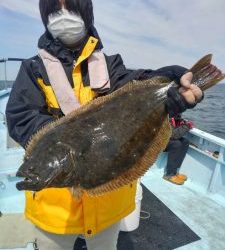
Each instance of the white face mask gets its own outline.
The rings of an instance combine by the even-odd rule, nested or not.
[[[65,9],[61,9],[60,12],[49,15],[47,28],[52,35],[53,37],[58,39],[64,44],[68,46],[74,45],[76,44],[84,38],[86,34],[86,30],[84,22],[80,16],[74,13],[72,13]]]

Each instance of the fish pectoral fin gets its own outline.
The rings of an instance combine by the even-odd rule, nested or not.
[[[74,157],[75,153],[74,150],[70,150],[69,154],[72,162],[73,167],[75,167],[76,166]]]
[[[64,142],[59,141],[58,143],[57,141],[57,144],[66,148],[69,152],[70,153],[68,153],[72,163],[71,167],[75,167],[75,160],[74,155],[75,157],[75,152],[72,146]]]

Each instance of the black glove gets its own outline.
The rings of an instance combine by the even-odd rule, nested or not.
[[[167,99],[165,103],[167,112],[169,113],[170,117],[176,116],[178,114],[183,112],[187,109],[191,109],[195,107],[196,106],[198,102],[202,101],[204,97],[204,94],[201,100],[196,103],[192,104],[189,104],[179,92],[177,87],[170,87],[167,93]]]

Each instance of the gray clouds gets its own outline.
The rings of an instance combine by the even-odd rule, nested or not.
[[[213,53],[216,64],[225,70],[225,51],[224,47],[225,41],[225,29],[224,25],[225,5],[225,0],[139,0],[115,0],[111,1],[99,0],[93,0],[96,26],[99,32],[105,47],[105,50],[108,54],[121,53],[127,66],[136,68],[140,67],[151,68],[156,68],[167,65],[177,64],[189,67],[200,57],[208,53]],[[0,0],[0,6],[25,15],[31,16],[36,19],[39,18],[38,4],[38,0]],[[23,35],[26,36],[26,30]]]

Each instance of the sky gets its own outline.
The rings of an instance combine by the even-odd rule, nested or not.
[[[225,0],[114,0],[110,1],[106,0],[93,0],[95,20],[95,25],[101,37],[104,47],[104,51],[107,55],[120,53],[126,66],[130,68],[141,68],[156,69],[164,66],[173,65],[180,65],[189,68],[199,59],[206,54],[211,53],[214,55],[213,62],[225,72]],[[0,58],[15,57],[29,58],[37,54],[37,43],[38,39],[44,30],[39,14],[38,5],[38,0],[0,0]],[[7,75],[8,79],[14,79],[18,70],[18,64],[12,63],[7,64]],[[0,66],[0,79],[4,78],[3,76],[4,68],[2,63]]]

